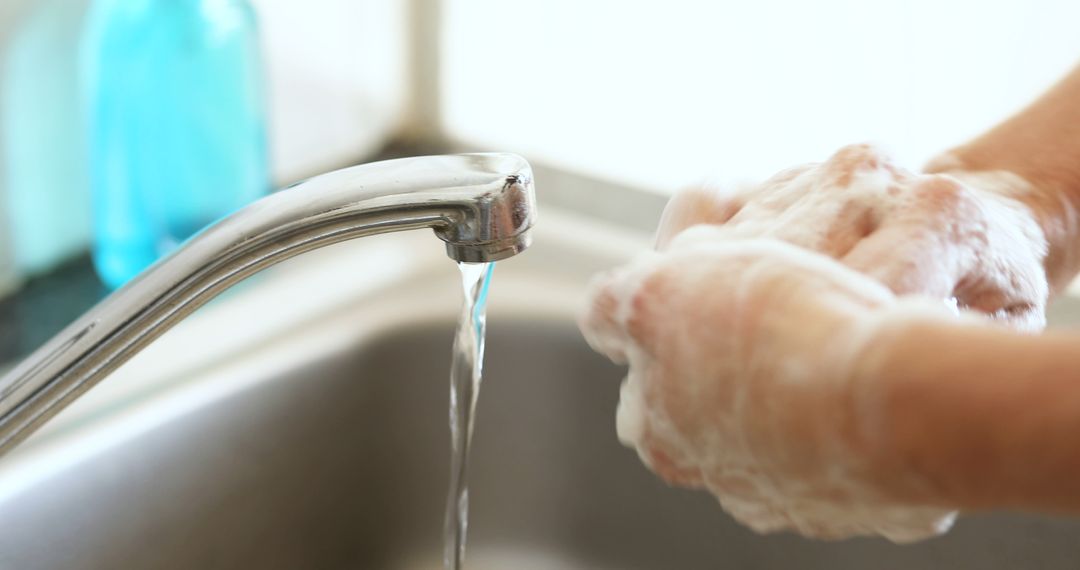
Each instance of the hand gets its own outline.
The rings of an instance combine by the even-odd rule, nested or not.
[[[790,529],[818,538],[839,538],[862,534],[881,534],[899,542],[923,538],[947,529],[953,517],[949,508],[904,505],[898,498],[906,487],[919,487],[917,477],[894,484],[896,473],[879,473],[887,464],[864,425],[873,414],[862,401],[857,373],[863,353],[872,347],[880,325],[901,312],[899,300],[884,286],[825,257],[775,240],[724,240],[717,229],[701,227],[680,234],[664,254],[652,254],[596,281],[590,310],[581,322],[589,343],[618,362],[628,362],[631,370],[622,388],[617,422],[620,440],[637,449],[646,465],[671,484],[710,490],[733,517],[760,532]],[[943,304],[933,303],[916,308],[934,318],[952,318]]]
[[[825,163],[806,165],[783,171],[756,188],[729,194],[698,188],[678,195],[669,203],[658,233],[658,246],[662,250],[674,235],[695,224],[720,225],[726,238],[771,237],[825,254],[880,281],[898,294],[916,294],[959,303],[959,307],[981,312],[1021,330],[1038,331],[1045,325],[1045,308],[1049,292],[1044,264],[1047,252],[1046,238],[1030,208],[1006,195],[1011,188],[1024,185],[1021,179],[1002,180],[991,175],[971,176],[919,175],[904,171],[867,144],[844,147]],[[961,179],[982,185],[965,184]]]
[[[915,314],[934,319],[952,318],[940,300],[950,298],[1016,327],[1030,331],[1041,327],[1048,288],[1040,265],[1045,249],[1038,227],[1021,205],[940,176],[919,176],[899,170],[868,146],[845,147],[826,163],[787,170],[756,189],[726,196],[696,190],[676,197],[667,210],[657,239],[660,251],[598,280],[581,324],[589,343],[615,360],[631,364],[618,412],[620,438],[637,448],[644,461],[671,484],[708,488],[734,517],[762,532],[790,528],[811,536],[837,538],[860,534],[881,534],[900,542],[943,532],[954,515],[947,505],[915,501],[922,483],[914,473],[898,473],[872,427],[875,411],[873,379],[859,376],[889,324]],[[921,299],[899,299],[896,294],[922,294]]]

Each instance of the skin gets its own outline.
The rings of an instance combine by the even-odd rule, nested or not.
[[[828,539],[875,532],[901,541],[931,535],[919,526],[939,516],[935,510],[909,527],[856,516],[846,526],[800,504],[845,508],[855,504],[951,509],[1009,508],[1080,513],[1080,456],[1072,439],[1080,428],[1080,334],[1042,333],[1047,299],[1066,285],[1080,267],[1080,67],[1031,106],[980,137],[933,160],[922,174],[905,171],[869,145],[847,146],[825,162],[793,168],[756,187],[732,193],[693,188],[674,197],[658,230],[657,253],[597,280],[580,326],[592,345],[618,362],[629,362],[645,419],[629,438],[652,469],[672,484],[709,489],[738,518],[762,532],[787,528]],[[759,479],[773,482],[770,494],[747,488],[746,465]],[[945,306],[951,299],[970,316],[957,318]]]
[[[944,154],[927,165],[926,172],[968,175],[974,173],[1000,171],[1010,172],[1031,184],[1026,188],[1016,188],[1010,191],[1032,208],[1051,244],[1050,253],[1046,263],[1047,274],[1055,290],[1061,290],[1080,269],[1080,150],[1080,67],[1078,67],[1024,110],[970,142]]]
[[[826,257],[775,239],[725,239],[723,228],[696,227],[679,235],[663,254],[648,256],[597,281],[591,308],[581,324],[591,345],[618,362],[629,362],[631,373],[623,389],[619,414],[619,437],[637,449],[647,465],[671,484],[710,490],[735,518],[761,532],[789,529],[820,538],[841,538],[857,534],[882,534],[898,542],[933,536],[952,507],[939,506],[899,520],[885,512],[906,500],[878,483],[878,472],[893,475],[877,462],[882,437],[870,437],[862,416],[880,417],[858,404],[857,355],[872,344],[883,312],[902,313],[899,299],[880,283]],[[918,308],[942,319],[954,318],[941,302]],[[901,478],[899,484],[918,486],[918,481]],[[868,514],[851,507],[869,507]]]
[[[936,483],[932,498],[973,509],[1006,507],[1055,512],[1080,513],[1080,457],[1073,440],[1080,421],[1080,335],[1056,332],[1028,338],[991,328],[913,325],[899,332],[882,357],[879,378],[890,394],[888,406],[894,421],[889,446]],[[980,172],[1007,171],[1029,182],[1028,186],[1009,191],[1030,207],[1050,245],[1044,266],[1052,290],[1061,291],[1080,268],[1080,74],[1079,67],[1032,105],[983,135],[931,162],[928,172],[952,172],[976,181]],[[941,438],[945,429],[956,430]]]
[[[954,505],[970,510],[1002,508],[1074,514],[1080,511],[1080,456],[1073,441],[1080,428],[1080,351],[1076,350],[1080,339],[1075,334],[1053,333],[1038,337],[1025,337],[990,328],[948,326],[922,323],[909,325],[899,332],[879,361],[880,367],[873,371],[885,400],[883,416],[890,419],[887,435],[880,445],[892,458],[887,462],[917,473],[933,485],[923,490],[902,492],[906,500]]]

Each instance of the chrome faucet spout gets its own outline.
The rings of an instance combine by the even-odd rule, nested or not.
[[[536,211],[531,169],[525,160],[515,155],[494,153],[405,158],[357,166],[314,177],[263,199],[205,229],[61,332],[0,380],[0,456],[10,450],[45,422],[179,321],[235,283],[263,269],[296,255],[356,237],[430,227],[445,244],[449,257],[465,263],[503,260],[528,248]]]

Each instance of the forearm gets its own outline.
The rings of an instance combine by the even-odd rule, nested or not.
[[[926,168],[930,172],[981,172],[1004,171],[1015,174],[1030,184],[1029,188],[1010,188],[1012,193],[1031,208],[1043,227],[1050,246],[1046,270],[1052,285],[1059,289],[1080,270],[1080,136],[1080,66],[1027,108],[979,137],[935,160]]]
[[[884,471],[914,473],[919,484],[896,482],[895,490],[909,500],[921,500],[970,509],[1019,508],[1052,511],[1080,511],[1080,336],[1057,333],[1036,336],[1017,335],[996,327],[962,326],[927,323],[903,327],[876,362],[878,377],[871,378],[879,407],[878,451],[882,454]]]

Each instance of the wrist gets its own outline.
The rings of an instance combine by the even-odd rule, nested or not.
[[[860,328],[861,348],[854,356],[850,379],[850,402],[853,420],[851,432],[857,444],[856,451],[866,459],[866,479],[884,496],[898,503],[947,507],[955,506],[955,497],[945,482],[941,481],[934,460],[928,461],[924,452],[939,435],[934,432],[939,426],[921,416],[919,410],[929,394],[926,380],[934,377],[936,353],[932,346],[940,331],[956,320],[955,314],[945,306],[919,299],[907,299],[868,318]]]
[[[875,348],[863,364],[857,386],[865,404],[860,411],[872,420],[876,456],[875,471],[879,487],[905,502],[977,510],[995,508],[1054,509],[1076,510],[1080,504],[1080,460],[1069,437],[1080,429],[1080,394],[1073,371],[1079,363],[1073,335],[1026,336],[979,324],[914,318],[901,322],[891,318],[870,341]]]

